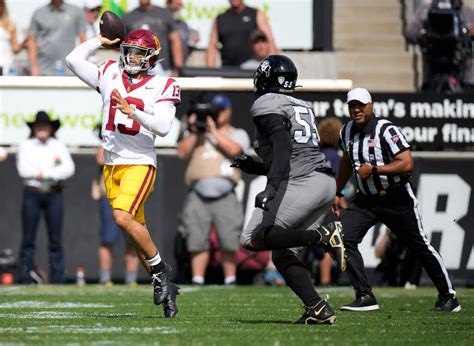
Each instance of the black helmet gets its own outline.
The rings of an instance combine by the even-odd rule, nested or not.
[[[257,95],[262,95],[269,92],[280,93],[292,93],[296,87],[297,77],[297,70],[291,59],[283,55],[271,55],[261,61],[254,75],[254,85],[256,89],[255,91]]]

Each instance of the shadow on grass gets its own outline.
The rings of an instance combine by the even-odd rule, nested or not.
[[[235,322],[245,324],[280,324],[293,325],[294,323],[294,321],[281,320],[246,320],[239,319],[235,320],[232,320]]]

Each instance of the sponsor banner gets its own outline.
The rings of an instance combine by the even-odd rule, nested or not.
[[[246,0],[245,3],[249,6],[260,9],[267,16],[279,49],[312,49],[313,39],[313,0]],[[212,23],[215,17],[229,8],[229,0],[186,0],[179,16],[192,28],[198,30],[200,38],[196,48],[207,49]],[[24,37],[30,24],[33,13],[38,8],[49,3],[51,0],[17,0],[8,2],[10,18],[17,22],[20,40]],[[119,5],[126,12],[134,9],[138,6],[139,0],[116,0],[115,4]],[[85,0],[67,0],[67,2],[82,8]],[[166,0],[152,0],[152,5],[165,6]],[[291,15],[288,14],[291,8]]]
[[[451,95],[411,93],[373,93],[374,110],[377,115],[388,119],[401,128],[407,139],[416,150],[458,149],[462,150],[474,148],[474,95],[467,94]],[[20,88],[6,84],[0,86],[0,145],[16,145],[29,133],[24,121],[31,120],[39,109],[47,110],[55,118],[60,119],[63,125],[58,132],[58,137],[69,145],[80,146],[95,146],[98,140],[92,132],[93,127],[100,120],[101,104],[100,96],[94,91],[77,85],[60,88],[61,78],[66,81],[68,77],[58,77],[58,87],[34,87]],[[349,120],[345,93],[315,92],[307,87],[294,96],[313,102],[316,119],[332,116],[338,117],[344,122]],[[244,128],[253,136],[254,126],[249,114],[249,110],[255,98],[248,82],[242,91],[232,91],[232,84],[225,86],[225,90],[214,90],[204,95],[208,99],[213,93],[225,92],[233,103],[233,122],[236,126]],[[182,103],[177,109],[177,117],[183,117],[188,112],[190,103],[203,95],[203,91],[195,86],[183,84]],[[157,137],[156,146],[174,147],[178,138],[179,122],[176,120],[169,135],[163,138]],[[302,84],[311,80],[301,80]],[[26,78],[28,77],[8,77],[13,78]],[[186,78],[187,82],[193,78]]]
[[[372,93],[375,114],[390,120],[401,128],[408,141],[417,148],[425,150],[432,149],[474,147],[474,95],[470,94],[449,95],[412,93],[406,94]],[[313,101],[315,114],[318,119],[328,116],[335,116],[346,122],[349,118],[345,95],[327,94],[316,94],[310,93],[306,99]]]
[[[429,150],[452,149],[461,150],[474,148],[474,95],[468,94],[449,95],[416,93],[372,93],[375,114],[388,119],[401,128],[407,139],[416,150]],[[338,117],[344,123],[350,120],[346,103],[346,93],[314,92],[304,88],[304,81],[301,81],[303,85],[302,92],[296,93],[296,97],[312,102],[314,106],[314,112],[317,120],[326,117]],[[245,128],[250,134],[254,134],[254,126],[248,112],[255,97],[250,93],[228,93],[234,105],[234,114],[233,121],[238,125]],[[183,92],[183,111],[189,101],[199,96],[197,92]]]

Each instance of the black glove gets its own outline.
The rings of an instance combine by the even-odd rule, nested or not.
[[[248,174],[255,174],[264,175],[267,173],[265,168],[264,167],[263,163],[254,160],[251,156],[245,155],[235,156],[231,165],[229,166],[241,169],[244,172]]]
[[[264,191],[263,191],[256,195],[255,202],[255,206],[264,210],[269,210],[268,207],[268,202],[272,200],[276,196],[276,192],[275,188],[271,185],[267,185]]]

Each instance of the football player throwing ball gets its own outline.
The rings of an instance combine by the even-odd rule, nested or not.
[[[150,31],[139,29],[129,33],[120,45],[119,61],[108,60],[98,67],[87,60],[88,56],[101,46],[111,47],[120,42],[119,38],[112,40],[100,35],[76,47],[66,58],[67,65],[81,80],[100,93],[103,102],[102,143],[105,158],[104,175],[107,197],[112,208],[115,221],[134,246],[146,269],[150,272],[154,290],[154,303],[158,305],[163,304],[166,317],[173,317],[177,314],[176,297],[179,287],[170,282],[171,267],[163,261],[146,225],[144,212],[145,204],[155,182],[157,161],[154,146],[155,136],[165,136],[170,130],[175,114],[175,105],[180,103],[180,87],[174,79],[150,74],[158,59],[161,47],[158,37]]]

